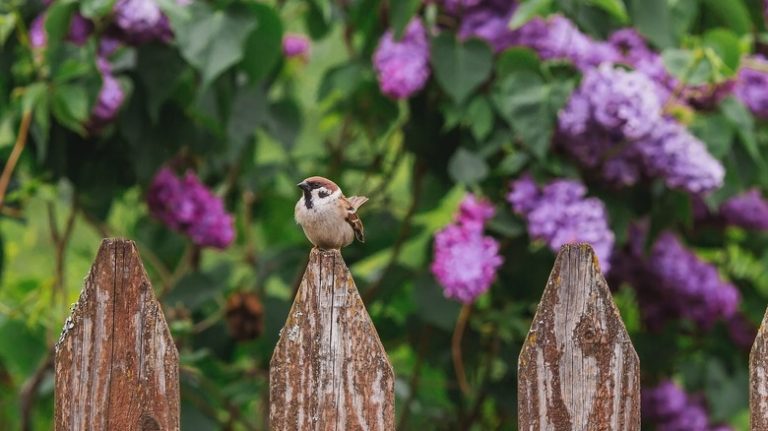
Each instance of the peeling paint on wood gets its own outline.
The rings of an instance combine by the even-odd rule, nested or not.
[[[594,251],[586,244],[563,245],[558,255],[519,358],[518,369],[518,388],[519,430],[526,431],[552,430],[556,431],[585,430],[628,430],[635,431],[640,429],[640,400],[639,361],[600,269]]]
[[[749,359],[750,381],[750,397],[751,427],[751,431],[768,431],[768,333],[768,310],[767,310],[759,329],[751,350]]]
[[[117,239],[106,239],[102,243],[79,298],[65,324],[59,341],[56,346],[55,367],[55,431],[100,430],[172,431],[179,429],[178,353],[171,337],[160,306],[154,295],[135,245],[132,241]]]
[[[339,431],[359,430],[394,431],[394,373],[379,338],[361,299],[351,275],[338,250],[322,251],[315,248],[311,252],[307,268],[270,363],[270,429],[274,431],[300,430]]]

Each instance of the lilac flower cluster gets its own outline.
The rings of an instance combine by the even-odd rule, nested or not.
[[[709,154],[704,144],[673,120],[662,116],[662,100],[654,83],[644,73],[619,69],[608,64],[586,71],[579,89],[575,90],[559,117],[559,138],[561,146],[583,165],[592,168],[598,168],[603,178],[616,185],[631,185],[636,183],[642,175],[662,178],[669,187],[681,189],[693,193],[702,193],[721,187],[724,177],[724,170],[721,164]]]
[[[494,215],[494,209],[492,205],[469,194],[462,201],[455,222],[445,227],[434,236],[434,258],[430,269],[444,290],[445,296],[467,304],[471,303],[480,295],[489,289],[503,260],[499,253],[499,243],[491,237],[483,235],[484,224]]]
[[[193,172],[188,171],[183,178],[178,178],[169,168],[165,167],[157,172],[148,191],[147,200],[151,214],[173,229],[189,236],[195,244],[223,249],[229,246],[234,238],[233,217],[226,212],[222,200],[210,192],[199,180]]]
[[[167,16],[163,13],[155,0],[118,0],[115,4],[113,9],[114,15],[114,23],[124,41],[130,44],[140,44],[156,40],[168,43],[173,37],[173,36]]]
[[[626,249],[616,255],[614,261],[614,271],[611,275],[615,284],[625,281],[632,285],[636,291],[644,321],[652,329],[658,329],[670,319],[681,318],[689,319],[702,329],[707,330],[719,319],[731,319],[736,313],[741,299],[740,294],[736,287],[721,278],[715,266],[703,261],[685,247],[675,235],[670,232],[664,232],[656,240],[647,259],[642,251],[647,233],[647,226],[636,224],[630,230],[630,239]]]
[[[725,225],[736,226],[752,230],[768,230],[768,201],[762,195],[761,191],[756,188],[752,188],[723,202],[716,211],[711,211],[702,199],[698,198],[692,199],[692,204],[694,219],[697,223],[703,223],[715,225]]]
[[[283,55],[288,58],[299,57],[306,59],[309,55],[310,45],[310,41],[306,36],[298,34],[287,34],[283,37],[282,46]]]
[[[380,40],[373,57],[373,62],[381,90],[387,96],[398,99],[405,99],[420,91],[425,85],[430,75],[429,62],[429,47],[426,30],[419,18],[414,18],[407,26],[401,39],[396,41],[391,30],[386,32]]]
[[[734,90],[735,96],[747,106],[752,112],[755,115],[762,118],[768,118],[768,61],[763,57],[758,55],[747,59],[746,64],[739,70],[738,77]],[[755,67],[759,66],[760,70]]]
[[[650,388],[643,388],[641,398],[641,409],[644,421],[653,424],[657,431],[731,431],[729,426],[711,424],[702,398],[691,396],[670,380],[661,381],[657,386]]]
[[[614,235],[608,225],[606,209],[602,201],[593,197],[585,197],[587,191],[585,185],[573,180],[556,180],[540,189],[529,175],[525,175],[511,184],[511,190],[507,197],[514,211],[525,218],[529,234],[532,238],[545,241],[553,251],[557,251],[564,243],[585,242],[592,245],[600,261],[603,271],[607,273],[610,269]]]
[[[720,214],[727,224],[743,227],[747,229],[764,230],[768,230],[768,202],[763,197],[761,193],[758,189],[751,189],[746,192],[731,198],[724,202],[720,207]]]
[[[506,0],[444,0],[444,6],[449,12],[461,14],[461,22],[458,34],[460,38],[465,39],[475,37],[485,40],[498,52],[503,50],[512,45],[516,44],[516,34],[508,28],[509,21],[517,6],[516,1]]]
[[[560,15],[554,15],[548,18],[534,18],[514,32],[514,44],[528,47],[536,51],[543,60],[567,60],[571,62],[582,71],[588,70],[604,63],[614,62],[617,57],[615,49],[608,43],[595,40],[583,33],[568,19]]]
[[[96,102],[91,112],[91,116],[88,122],[89,129],[93,131],[98,131],[115,120],[125,100],[125,93],[118,80],[112,73],[111,66],[106,58],[100,56],[97,60],[97,67],[102,79],[102,85],[98,94]]]

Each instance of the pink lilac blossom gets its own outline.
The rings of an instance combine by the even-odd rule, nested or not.
[[[190,237],[194,243],[200,246],[207,246],[223,249],[229,246],[234,238],[233,217],[226,212],[222,200],[209,191],[199,180],[193,172],[188,171],[183,179],[177,177],[169,168],[165,167],[158,171],[148,191],[147,200],[151,214],[171,228]]]
[[[757,55],[748,59],[739,71],[734,90],[735,96],[751,110],[753,114],[763,119],[768,118],[768,62],[764,57]],[[760,66],[759,70],[754,66]]]
[[[41,14],[34,18],[29,28],[29,37],[30,43],[32,48],[39,49],[45,47],[47,43],[47,34],[45,30],[45,14]]]
[[[445,296],[467,304],[471,303],[480,295],[489,289],[503,260],[499,253],[499,243],[491,237],[483,235],[484,223],[494,215],[494,209],[490,204],[470,194],[462,201],[455,222],[445,227],[435,235],[434,246],[434,257],[430,269],[444,290]]]
[[[722,431],[731,430],[731,428],[723,425],[711,424],[702,399],[690,395],[670,380],[664,380],[654,387],[643,388],[641,398],[641,410],[644,421],[654,425],[657,431]]]
[[[579,182],[572,180],[555,180],[540,189],[529,175],[525,175],[512,183],[507,199],[514,211],[526,220],[528,232],[531,238],[545,241],[551,250],[558,251],[562,245],[569,243],[584,242],[591,244],[597,255],[604,272],[609,272],[611,267],[611,257],[614,241],[614,235],[609,226],[607,213],[603,202],[593,197],[586,197],[586,187]]]
[[[305,58],[309,55],[310,45],[310,41],[306,36],[298,34],[286,34],[283,39],[282,44],[283,55],[290,58],[295,57],[301,57]]]
[[[426,30],[419,18],[414,18],[407,26],[401,40],[395,40],[391,30],[386,32],[380,40],[373,57],[374,66],[382,93],[396,99],[406,99],[421,90],[425,85],[430,75],[429,62],[429,47]]]

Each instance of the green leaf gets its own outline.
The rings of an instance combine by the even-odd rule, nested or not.
[[[540,57],[532,50],[528,48],[515,47],[508,49],[501,53],[496,61],[495,67],[497,79],[505,77],[511,73],[521,70],[528,70],[532,72],[538,72],[541,65]]]
[[[471,39],[463,43],[456,40],[456,38],[448,33],[444,33],[432,40],[431,59],[436,77],[441,86],[457,104],[461,104],[475,89],[487,79],[491,71],[493,55],[490,46],[486,43],[477,39]]]
[[[256,18],[252,10],[245,8],[236,8],[225,11],[219,10],[212,10],[207,4],[200,2],[195,2],[189,6],[190,17],[188,21],[171,20],[178,44],[183,57],[202,74],[202,87],[206,87],[222,73],[243,58],[245,42],[249,34],[257,25]]]
[[[339,97],[349,97],[360,85],[366,69],[362,64],[355,62],[345,62],[345,63],[331,68],[326,71],[319,85],[317,100],[321,101],[334,94],[338,94]]]
[[[81,0],[80,5],[80,12],[84,17],[93,19],[100,18],[110,13],[115,2],[115,0]]]
[[[263,90],[257,87],[251,87],[241,90],[236,93],[232,107],[232,111],[227,128],[227,133],[230,139],[234,142],[236,147],[241,147],[243,142],[248,138],[252,136],[259,124],[263,121],[267,114],[267,110],[266,97]]]
[[[714,71],[712,63],[705,58],[703,52],[699,50],[694,51],[682,49],[667,49],[662,52],[662,59],[667,70],[678,79],[682,82],[692,85],[701,85],[714,81]]]
[[[519,4],[512,16],[507,26],[512,30],[519,28],[533,18],[537,16],[547,15],[545,14],[552,10],[552,0],[529,0]]]
[[[284,99],[271,104],[269,108],[269,115],[266,121],[266,128],[271,135],[277,139],[288,149],[292,148],[300,131],[303,122],[302,113],[295,100],[291,99]]]
[[[58,46],[64,39],[69,30],[70,19],[77,5],[72,3],[60,1],[58,2],[53,2],[46,12],[44,25],[47,36],[47,47],[49,53],[55,54]]]
[[[152,122],[158,122],[160,110],[164,103],[171,98],[185,72],[189,70],[187,65],[176,50],[168,46],[157,44],[150,44],[138,50],[136,71],[145,90],[146,99],[145,104]]]
[[[755,135],[755,126],[753,117],[747,108],[741,103],[733,97],[728,97],[721,102],[720,109],[722,113],[732,124],[737,133],[740,138],[739,140],[743,145],[753,162],[761,167],[765,167],[765,162],[759,148]]]
[[[646,37],[654,44],[662,48],[668,48],[676,45],[669,4],[667,0],[630,0],[630,15],[637,30]]]
[[[16,15],[12,13],[5,14],[0,14],[0,47],[2,47],[14,29],[16,24]]]
[[[89,103],[87,91],[82,86],[74,84],[65,84],[53,87],[52,100],[52,110],[54,115],[59,122],[68,128],[83,135],[85,131],[82,124],[87,120],[89,113]]]
[[[453,180],[460,183],[469,184],[474,184],[486,178],[489,172],[488,166],[483,158],[461,147],[456,150],[451,158],[448,165],[448,171]]]
[[[727,27],[739,35],[745,35],[751,33],[752,27],[749,11],[742,0],[731,0],[727,1],[717,0],[702,0],[704,10],[717,22]]]
[[[731,31],[724,29],[713,29],[706,32],[703,37],[703,41],[704,45],[712,49],[722,61],[727,68],[718,68],[719,72],[726,76],[734,76],[739,67],[740,61],[742,56],[741,43],[738,37]]]
[[[614,18],[621,24],[625,24],[628,22],[629,18],[626,7],[622,0],[588,0],[588,3],[597,7],[603,10],[609,14]]]
[[[557,81],[551,84],[547,84],[536,74],[526,70],[522,70],[511,74],[495,85],[492,98],[497,110],[513,129],[526,147],[538,158],[543,158],[549,148],[555,125],[557,112],[565,102],[572,89],[572,81]]]
[[[487,137],[493,129],[494,119],[494,115],[490,102],[484,97],[477,97],[472,100],[467,109],[465,119],[465,123],[469,125],[473,135],[477,140],[481,141]]]
[[[248,3],[248,6],[256,16],[257,22],[256,28],[248,37],[245,44],[242,67],[249,76],[250,82],[255,83],[265,78],[273,69],[281,57],[283,26],[281,19],[271,6],[261,3]]]
[[[311,0],[306,2],[309,8],[304,15],[305,25],[310,37],[315,40],[325,37],[331,29],[330,21],[331,15],[330,2],[326,2],[321,0]]]
[[[390,20],[395,39],[398,40],[402,37],[403,31],[413,16],[418,10],[422,3],[422,0],[390,0]]]
[[[733,141],[735,136],[735,130],[731,123],[725,116],[720,113],[709,114],[697,113],[693,123],[690,127],[692,133],[693,133],[706,144],[709,151],[713,156],[720,159],[729,153]]]

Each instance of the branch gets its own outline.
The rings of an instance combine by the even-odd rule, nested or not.
[[[31,431],[31,414],[37,392],[39,387],[46,375],[46,373],[52,369],[54,364],[54,350],[50,349],[46,358],[40,365],[32,376],[24,383],[20,392],[21,418],[21,431]]]
[[[456,324],[452,337],[451,344],[451,349],[455,372],[458,384],[465,397],[470,394],[470,388],[466,379],[461,348],[462,341],[468,319],[471,313],[471,304],[464,304],[461,309]]]
[[[0,210],[4,206],[6,192],[13,172],[27,141],[29,128],[32,114],[31,111],[26,111],[22,117],[16,142],[0,176]]]

